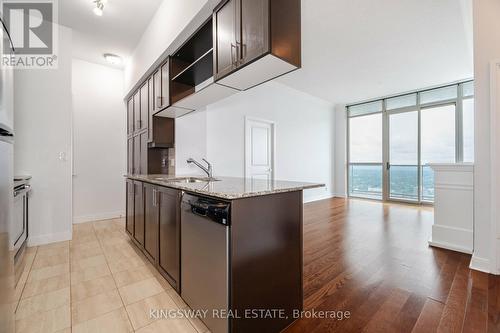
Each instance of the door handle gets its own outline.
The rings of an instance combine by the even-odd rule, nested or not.
[[[386,169],[389,170],[390,170],[390,164],[388,161],[386,164]]]

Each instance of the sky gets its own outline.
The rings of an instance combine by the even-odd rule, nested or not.
[[[455,163],[455,105],[448,105],[425,109],[421,110],[421,155],[422,163]],[[382,114],[374,114],[350,119],[350,163],[382,163]],[[391,164],[402,165],[416,165],[418,161],[418,115],[417,111],[402,113],[390,115],[389,126],[389,151]],[[464,100],[464,161],[473,162],[473,139],[474,135],[473,128],[473,99]]]

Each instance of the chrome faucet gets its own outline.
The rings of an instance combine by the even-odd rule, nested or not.
[[[192,163],[199,167],[201,169],[207,174],[209,178],[213,178],[212,175],[212,166],[207,160],[203,158],[202,160],[207,164],[207,167],[205,167],[201,164],[192,158],[187,159],[187,161],[188,164]]]

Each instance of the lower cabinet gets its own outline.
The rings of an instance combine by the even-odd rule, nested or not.
[[[160,271],[165,278],[173,285],[175,289],[180,290],[179,286],[180,276],[180,211],[181,191],[163,187],[158,187],[159,199],[159,253],[158,264]]]
[[[159,228],[159,218],[158,199],[157,190],[156,186],[150,184],[144,183],[144,196],[145,218],[145,240],[144,247],[146,252],[149,256],[151,261],[156,262],[158,257],[158,244],[159,240],[158,236]]]
[[[134,234],[134,224],[135,200],[134,181],[127,179],[126,182],[126,231],[127,231],[129,235],[133,236]]]
[[[137,241],[136,243],[166,280],[173,286],[173,288],[180,292],[180,213],[181,191],[138,181],[128,180],[127,181],[127,203],[126,228],[128,233]]]
[[[134,181],[134,237],[137,242],[143,246],[144,246],[144,204],[143,187],[143,183],[139,181]]]

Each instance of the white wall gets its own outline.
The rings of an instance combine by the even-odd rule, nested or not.
[[[191,157],[199,161],[203,158],[207,159],[207,114],[204,110],[200,110],[175,119],[175,137],[176,147],[175,151],[176,167],[175,165],[176,174],[183,175],[181,174],[206,175],[199,168],[193,165],[188,165],[186,160]]]
[[[161,4],[141,38],[132,55],[125,69],[125,90],[128,91],[167,48],[195,15],[205,4],[207,0],[164,0]]]
[[[77,223],[124,216],[125,210],[125,188],[123,176],[126,172],[127,154],[126,139],[126,109],[123,101],[124,89],[124,71],[77,59],[72,60],[73,122],[73,222]]]
[[[213,163],[215,176],[244,176],[244,165],[245,116],[270,120],[275,122],[276,139],[275,178],[282,180],[308,181],[325,183],[327,188],[310,190],[305,192],[304,200],[308,201],[333,196],[334,120],[335,116],[333,107],[330,103],[275,82],[269,82],[250,90],[235,95],[207,107],[207,152],[208,160]],[[177,147],[183,144],[177,141]]]
[[[499,17],[500,9],[500,2],[496,0],[481,0],[473,1],[474,11],[474,66],[475,88],[475,152],[474,201],[474,252],[471,267],[486,271],[492,271],[493,266],[496,271],[495,263],[490,261],[494,256],[496,249],[490,238],[492,232],[491,228],[490,199],[491,191],[490,184],[491,180],[490,173],[491,169],[490,150],[490,61],[500,58],[500,21]]]
[[[14,94],[15,116],[15,173],[32,175],[31,183],[33,188],[30,205],[30,245],[34,245],[70,239],[72,230],[71,173],[71,139],[72,109],[71,92],[71,30],[59,26],[59,41],[58,70],[17,70],[15,74]]]

